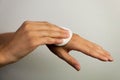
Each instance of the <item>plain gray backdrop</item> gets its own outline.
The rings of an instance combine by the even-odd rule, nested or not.
[[[81,70],[78,72],[66,63],[57,57],[52,53],[48,50],[46,46],[40,46],[29,55],[24,58],[18,62],[14,64],[12,64],[0,69],[0,80],[120,80],[120,49],[120,33],[119,35],[120,27],[120,0],[0,0],[0,33],[8,32],[12,32],[16,31],[25,20],[42,21],[47,21],[56,24],[56,25],[70,28],[73,32],[78,34],[83,37],[100,45],[104,48],[110,52],[114,59],[114,62],[102,62],[96,59],[89,57],[85,55],[80,52],[72,51],[70,54],[74,57],[80,62],[81,66]]]

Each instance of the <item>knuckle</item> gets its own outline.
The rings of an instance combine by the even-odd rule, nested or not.
[[[25,26],[29,25],[30,23],[31,25],[31,21],[24,21],[23,24]]]
[[[47,44],[55,44],[56,42],[56,40],[51,38],[47,38],[46,41]]]
[[[55,41],[53,39],[49,38],[47,38],[47,43],[53,43]]]
[[[102,55],[96,52],[93,52],[94,57],[97,58],[101,56]]]
[[[87,48],[86,47],[84,52],[88,53],[86,54],[91,54],[93,51],[91,49]]]
[[[94,51],[97,52],[101,51],[102,49],[99,47],[94,47]]]
[[[46,21],[42,21],[41,24],[47,25],[51,24],[50,23]]]
[[[43,26],[49,29],[53,28],[52,27],[52,26],[49,22],[45,21],[43,21],[39,24],[41,24],[41,26]]]
[[[68,57],[67,60],[69,62],[73,62],[73,59],[70,57]]]
[[[32,32],[28,31],[25,31],[24,33],[25,37],[29,40],[31,40],[32,36]]]
[[[53,36],[53,32],[52,31],[48,31],[48,36]]]
[[[48,27],[49,30],[53,28],[53,25],[48,22],[46,22],[43,24],[47,27]]]
[[[32,24],[32,22],[30,21],[24,21],[23,26],[23,30],[27,31],[31,29],[30,28]]]
[[[26,20],[25,22],[24,20],[24,24],[27,24],[31,22],[31,21]]]
[[[92,54],[97,54],[97,50],[95,49],[94,50],[90,50],[88,51]]]
[[[42,23],[47,24],[48,24],[50,23],[46,21],[42,21]]]
[[[103,48],[101,46],[97,46],[97,49],[102,50]]]
[[[75,37],[81,37],[77,34],[74,34]]]
[[[90,50],[89,51],[88,49],[87,55],[91,56],[94,55],[98,56],[100,54],[96,53],[96,51]]]

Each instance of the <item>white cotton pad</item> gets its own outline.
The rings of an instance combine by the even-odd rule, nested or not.
[[[65,39],[62,40],[64,41],[60,44],[54,44],[57,46],[63,46],[67,44],[71,39],[73,34],[71,30],[67,28],[63,27],[61,28],[65,29],[69,31],[69,37]]]

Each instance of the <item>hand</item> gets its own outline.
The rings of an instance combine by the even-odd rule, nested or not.
[[[83,38],[76,34],[73,34],[73,36],[69,43],[67,45],[58,47],[58,46],[51,45],[47,45],[50,50],[56,55],[65,61],[72,66],[77,70],[80,70],[80,65],[78,61],[70,55],[68,53],[72,50],[74,50],[82,52],[85,54],[98,59],[104,61],[113,61],[113,60],[109,53],[102,48],[102,47],[98,45]]]
[[[68,31],[65,30],[53,24],[51,24],[47,22],[39,22],[25,21],[21,26],[14,34],[11,39],[7,42],[4,43],[6,43],[0,50],[0,56],[3,56],[1,57],[0,58],[1,59],[3,60],[0,60],[0,64],[5,64],[6,66],[6,64],[18,61],[20,59],[25,56],[36,48],[41,45],[50,44],[55,44],[62,43],[62,39],[65,38],[69,37]],[[1,62],[2,61],[4,62]]]

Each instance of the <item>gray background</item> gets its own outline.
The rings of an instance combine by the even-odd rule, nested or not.
[[[41,46],[34,51],[29,55],[18,62],[14,64],[12,64],[0,69],[0,80],[120,80],[120,52],[119,47],[120,49],[120,42],[119,44],[120,38],[119,32],[120,28],[120,0],[0,0],[0,33],[7,32],[16,31],[25,20],[46,21],[53,23],[57,25],[66,27],[70,28],[73,32],[77,33],[83,37],[98,44],[102,46],[111,53],[115,60],[111,63],[105,63],[87,56],[79,52],[73,51],[70,54],[73,56],[80,62],[81,66],[81,71],[78,72],[66,63],[58,58],[47,49],[46,46]]]

